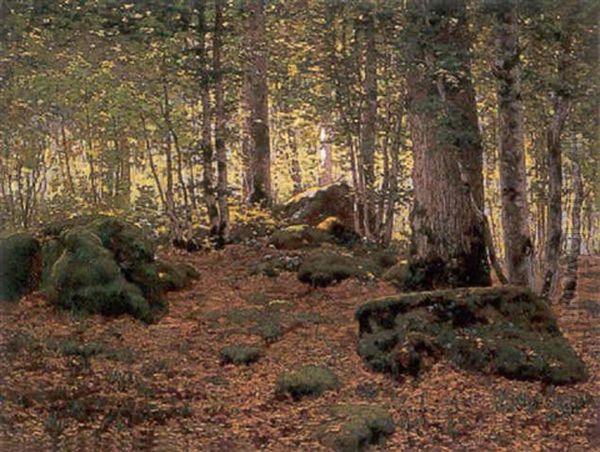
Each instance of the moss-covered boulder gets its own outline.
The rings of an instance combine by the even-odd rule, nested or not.
[[[346,184],[342,182],[328,185],[323,187],[315,187],[296,195],[287,201],[283,209],[283,215],[289,221],[295,224],[306,224],[312,226],[316,226],[331,217],[335,217],[340,224],[347,230],[354,231],[354,214],[353,199],[350,187]]]
[[[379,268],[370,259],[356,257],[327,250],[323,250],[310,255],[301,263],[297,276],[299,281],[309,284],[315,287],[325,287],[349,278],[354,277],[364,279],[371,278],[379,272]]]
[[[317,247],[326,242],[332,240],[332,237],[325,232],[307,225],[293,225],[274,232],[271,236],[269,241],[275,248],[285,250],[293,250],[307,248]]]
[[[275,394],[279,397],[284,397],[287,395],[291,396],[295,401],[306,397],[318,397],[326,391],[337,389],[339,385],[338,377],[332,371],[326,367],[320,366],[306,366],[296,371],[286,372],[279,375],[276,384]]]
[[[36,287],[38,277],[37,272],[39,265],[39,255],[40,245],[34,236],[28,233],[16,233],[0,239],[0,300],[4,300],[13,301],[28,293]]]
[[[332,420],[319,429],[317,436],[322,444],[338,452],[361,452],[373,445],[379,445],[390,435],[395,431],[395,423],[388,411],[378,406],[368,405],[341,405],[331,408]]]
[[[84,229],[77,229],[63,233],[62,241],[64,249],[61,255],[53,265],[46,282],[45,290],[50,301],[63,308],[107,315],[129,314],[144,321],[151,321],[153,317],[153,311],[150,302],[144,297],[143,292],[138,286],[128,281],[110,251],[102,246],[102,242],[98,236],[91,232]]]
[[[552,384],[567,384],[586,380],[586,371],[583,363],[561,334],[551,311],[545,302],[525,288],[506,286],[493,288],[473,288],[404,294],[375,300],[362,305],[356,312],[360,333],[358,352],[373,370],[390,373],[396,377],[405,374],[419,375],[438,359],[444,357],[463,369],[499,375],[520,380],[537,380]]]
[[[96,216],[78,218],[56,223],[45,228],[42,252],[42,287],[52,302],[64,308],[108,315],[128,314],[145,321],[152,321],[166,311],[165,291],[181,289],[189,285],[190,280],[199,276],[194,268],[184,264],[156,260],[154,246],[140,228],[114,217]]]
[[[331,241],[341,245],[350,246],[360,242],[361,238],[354,230],[352,225],[345,223],[335,216],[328,217],[317,225],[316,229],[325,233],[329,236]]]

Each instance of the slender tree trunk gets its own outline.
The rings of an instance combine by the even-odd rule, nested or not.
[[[486,252],[485,225],[481,217],[483,207],[482,146],[479,134],[470,66],[470,40],[466,19],[466,6],[464,1],[450,2],[445,9],[435,11],[437,3],[410,1],[408,31],[422,38],[410,44],[410,68],[408,76],[408,94],[410,105],[410,123],[414,161],[413,169],[414,203],[412,214],[412,238],[407,285],[412,288],[486,286],[490,284],[489,266]],[[431,48],[443,48],[443,53],[432,53]]]
[[[572,162],[573,174],[573,188],[574,196],[571,225],[571,244],[567,257],[567,265],[563,282],[563,291],[561,299],[562,303],[569,303],[574,297],[576,292],[578,267],[582,241],[581,232],[581,214],[584,197],[583,185],[580,166],[577,160],[577,154],[575,154]]]
[[[198,51],[200,59],[200,75],[202,110],[202,122],[201,145],[203,164],[203,185],[204,197],[208,215],[210,228],[210,234],[213,238],[218,236],[219,228],[219,215],[214,187],[214,173],[213,160],[212,133],[211,129],[212,119],[210,100],[210,90],[207,39],[207,31],[205,15],[205,0],[196,0],[196,7],[198,11],[198,24],[199,46]]]
[[[248,88],[246,95],[247,107],[250,113],[250,126],[251,144],[249,168],[251,176],[249,197],[248,201],[252,204],[261,204],[270,205],[272,200],[270,165],[270,148],[268,102],[267,67],[268,62],[264,5],[262,0],[249,0],[245,2],[247,8],[245,22],[245,36],[248,48],[247,57],[247,64],[244,75]]]
[[[64,118],[61,118],[61,135],[63,151],[65,167],[65,171],[67,186],[71,195],[75,195],[75,189],[74,182],[72,174],[70,154],[71,153],[70,144],[66,132],[65,122]]]
[[[219,212],[219,242],[226,243],[229,239],[229,209],[227,195],[228,197],[228,176],[227,159],[225,141],[226,112],[224,102],[224,95],[223,72],[221,59],[222,47],[223,21],[223,10],[224,0],[215,0],[215,27],[213,37],[213,68],[215,80],[215,147],[216,151],[218,176],[217,189]]]
[[[295,132],[290,124],[290,126],[287,126],[287,135],[290,152],[289,156],[290,162],[290,173],[293,185],[293,194],[299,194],[302,190],[302,172],[298,154],[298,148],[296,136]]]
[[[530,232],[523,131],[523,110],[521,96],[521,82],[520,53],[518,41],[518,18],[516,2],[509,0],[499,6],[496,16],[496,48],[497,58],[494,70],[497,80],[497,95],[499,124],[500,182],[502,202],[502,220],[508,277],[510,284],[532,287],[533,282],[532,269],[532,258],[533,250]]]
[[[366,13],[362,26],[364,45],[364,78],[363,83],[364,107],[361,116],[361,126],[360,130],[361,142],[361,158],[362,162],[361,171],[363,176],[364,210],[364,230],[368,239],[373,239],[373,232],[375,228],[375,212],[376,208],[375,195],[375,171],[374,164],[376,140],[377,104],[377,64],[375,23],[373,14]]]
[[[320,168],[319,185],[323,186],[331,184],[333,181],[333,165],[331,135],[331,127],[327,122],[323,122],[319,127],[319,148]]]

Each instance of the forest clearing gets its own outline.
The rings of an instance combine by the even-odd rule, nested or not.
[[[90,448],[97,450],[328,450],[318,441],[318,429],[332,418],[331,408],[342,404],[377,405],[389,411],[397,427],[385,444],[384,450],[592,450],[600,437],[597,398],[600,388],[600,344],[597,339],[600,322],[600,258],[582,259],[580,289],[570,308],[557,309],[561,329],[589,368],[589,382],[545,392],[539,382],[521,382],[462,371],[441,361],[417,381],[411,377],[400,384],[384,375],[367,370],[355,350],[357,337],[354,310],[364,299],[394,293],[396,289],[385,283],[361,283],[350,280],[326,289],[310,290],[289,272],[275,279],[260,275],[249,275],[248,269],[268,251],[235,246],[216,253],[184,257],[202,273],[195,285],[170,297],[170,313],[157,324],[149,327],[127,317],[107,320],[100,317],[80,318],[56,311],[37,295],[28,296],[15,306],[2,305],[3,395],[2,441],[5,450],[34,450],[51,447],[63,450]],[[223,346],[236,343],[264,343],[260,336],[251,333],[252,316],[242,314],[271,306],[296,314],[284,323],[281,337],[266,347],[265,356],[251,366],[222,365],[219,352]],[[279,373],[309,364],[329,366],[342,382],[340,388],[317,399],[292,400],[275,398],[275,383]],[[98,344],[98,354],[86,358],[81,351],[86,344]]]
[[[0,451],[66,450],[264,451],[493,451],[600,450],[600,32],[600,1],[591,0],[0,0]]]

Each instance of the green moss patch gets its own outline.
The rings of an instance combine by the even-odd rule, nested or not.
[[[36,272],[38,264],[40,245],[38,241],[30,234],[26,233],[17,233],[4,238],[0,239],[0,300],[12,301],[17,299],[33,290],[36,286],[37,282],[37,277]]]
[[[273,315],[269,315],[257,321],[255,325],[251,328],[250,332],[259,336],[267,343],[273,343],[281,339],[284,333],[284,331],[278,316]]]
[[[332,240],[331,236],[325,232],[310,226],[304,225],[294,225],[274,232],[270,238],[269,243],[276,247],[274,248],[285,250],[293,250],[305,248],[317,247],[326,242]]]
[[[238,344],[236,345],[230,345],[222,348],[220,351],[221,363],[228,364],[230,363],[238,365],[243,364],[247,365],[257,361],[264,355],[264,349],[261,347],[243,344]]]
[[[306,258],[300,266],[297,277],[300,281],[311,285],[315,287],[325,287],[352,277],[366,279],[373,277],[379,272],[379,268],[369,259],[354,257],[350,255],[338,253],[330,251],[323,251],[314,253]]]
[[[193,280],[197,279],[199,275],[198,271],[193,267],[185,263],[171,262],[162,260],[157,263],[158,276],[163,285],[164,289],[168,291],[175,290],[181,290],[189,287]]]
[[[339,388],[339,382],[338,378],[331,370],[326,367],[320,366],[306,366],[296,371],[285,372],[279,375],[276,384],[275,395],[280,396],[290,395],[295,401],[305,397],[318,397],[326,391]]]
[[[98,216],[77,218],[54,224],[46,228],[41,255],[42,265],[42,287],[51,302],[62,308],[75,311],[115,316],[127,314],[147,322],[155,320],[166,311],[165,291],[178,290],[189,286],[191,280],[198,277],[196,270],[185,264],[156,260],[154,247],[142,230],[133,225],[113,217]]]
[[[390,373],[395,376],[406,374],[418,375],[443,356],[462,369],[500,375],[517,380],[538,380],[554,384],[568,384],[586,380],[585,366],[561,334],[548,306],[534,294],[523,288],[505,286],[496,288],[477,288],[415,293],[379,299],[362,305],[356,314],[360,330],[358,352],[373,370]]]
[[[322,444],[338,452],[358,452],[366,450],[369,446],[381,444],[387,436],[391,435],[395,430],[395,424],[390,414],[383,408],[371,405],[343,405],[332,408],[332,420],[317,433]]]

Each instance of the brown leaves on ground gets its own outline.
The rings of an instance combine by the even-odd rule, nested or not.
[[[157,324],[147,326],[130,318],[80,317],[55,310],[38,295],[29,296],[17,304],[1,304],[0,444],[3,450],[35,450],[52,447],[68,450],[158,449],[163,450],[323,450],[314,433],[331,417],[331,407],[340,404],[372,404],[390,410],[397,428],[383,448],[389,450],[588,450],[599,444],[598,396],[600,392],[600,286],[600,258],[582,258],[578,296],[569,308],[556,308],[563,332],[590,368],[589,382],[571,387],[545,388],[536,383],[524,383],[463,372],[446,363],[437,363],[422,379],[397,382],[368,370],[355,351],[357,327],[353,317],[356,307],[368,299],[395,292],[387,283],[348,281],[326,289],[310,289],[289,272],[272,279],[249,271],[269,251],[233,246],[219,252],[185,257],[202,275],[190,290],[170,295],[170,313]],[[275,399],[274,388],[278,373],[311,364],[328,366],[340,378],[340,388],[315,399],[289,400]],[[240,343],[266,345],[265,355],[254,365],[221,364],[219,350],[225,345]],[[283,335],[268,345],[257,333],[256,323],[266,319],[278,323]]]

